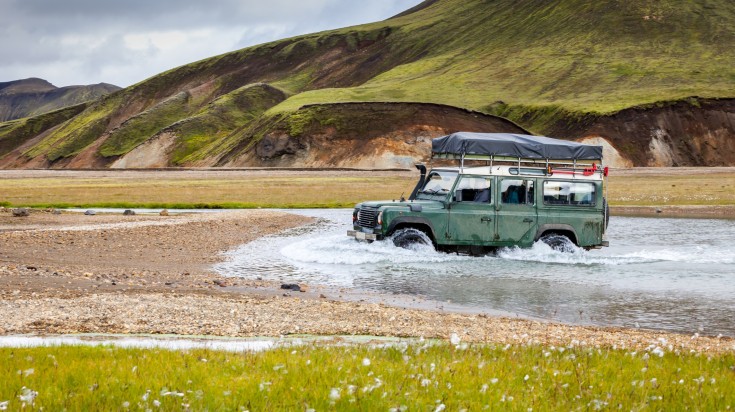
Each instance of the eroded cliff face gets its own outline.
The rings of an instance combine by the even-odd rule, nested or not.
[[[431,139],[457,131],[522,133],[529,132],[507,119],[444,105],[416,103],[348,103],[309,106],[297,111],[291,119],[309,119],[300,124],[300,132],[294,133],[289,119],[272,128],[256,143],[242,149],[236,148],[217,160],[216,166],[239,167],[344,167],[367,168],[411,168],[414,163],[428,160],[431,153]]]
[[[558,124],[550,131],[563,136],[588,141],[592,138],[602,138],[617,152],[620,158],[611,153],[609,159],[622,165],[645,166],[735,166],[735,99],[689,99],[689,100],[658,106],[627,109],[612,115],[585,120],[577,124]]]

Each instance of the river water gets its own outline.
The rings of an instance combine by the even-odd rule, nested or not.
[[[501,313],[586,325],[636,327],[712,335],[735,336],[735,220],[611,217],[608,236],[611,246],[602,250],[576,250],[572,253],[556,252],[541,242],[528,249],[502,249],[495,256],[473,257],[438,252],[426,247],[413,250],[396,248],[389,242],[364,243],[348,238],[345,233],[351,226],[351,210],[304,210],[295,212],[319,218],[318,223],[250,243],[232,253],[228,262],[218,265],[217,271],[226,276],[256,277],[292,283],[300,282],[388,294],[412,295],[438,302],[450,302],[472,311]]]

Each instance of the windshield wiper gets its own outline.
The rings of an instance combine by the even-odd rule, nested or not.
[[[445,189],[436,189],[434,190],[430,189],[428,190],[422,190],[421,193],[423,193],[433,195],[440,194],[438,193],[445,192],[446,194],[447,190]]]

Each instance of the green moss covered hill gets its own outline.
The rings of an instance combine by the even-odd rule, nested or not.
[[[369,165],[421,157],[426,138],[458,128],[494,131],[529,131],[563,138],[604,140],[625,165],[706,165],[735,164],[735,45],[735,2],[720,0],[555,1],[515,0],[429,0],[387,21],[286,39],[225,54],[174,69],[80,107],[0,124],[0,167],[92,167],[308,165]],[[337,158],[328,154],[334,147],[349,148]]]

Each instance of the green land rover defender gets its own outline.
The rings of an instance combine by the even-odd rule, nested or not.
[[[610,212],[604,196],[604,183],[608,168],[602,168],[602,147],[537,136],[505,134],[456,133],[433,140],[432,159],[454,159],[460,162],[459,167],[437,167],[427,173],[425,166],[417,165],[422,176],[408,199],[397,201],[370,201],[357,204],[353,213],[353,230],[348,231],[348,236],[367,241],[391,239],[397,246],[408,247],[414,244],[432,245],[439,250],[478,255],[491,252],[500,247],[530,247],[539,239],[559,250],[570,243],[586,249],[608,246],[605,234]],[[465,165],[470,160],[476,165]]]

